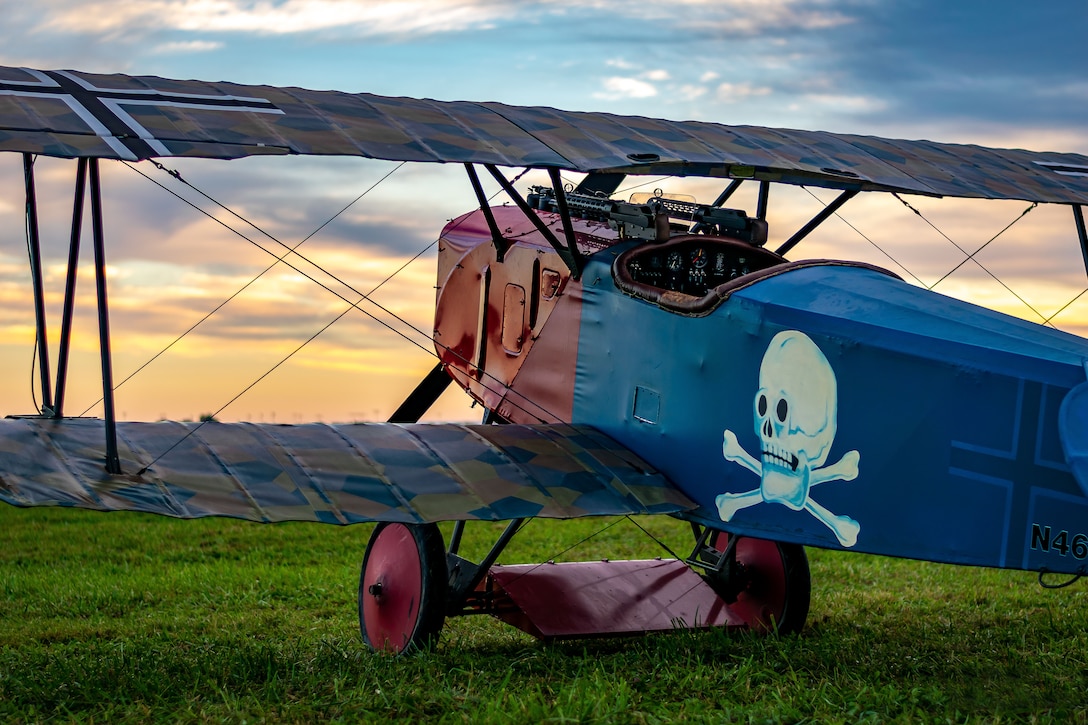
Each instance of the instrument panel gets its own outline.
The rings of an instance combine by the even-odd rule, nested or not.
[[[785,261],[767,250],[728,240],[703,237],[696,237],[688,240],[644,247],[634,252],[627,261],[626,268],[631,279],[637,283],[699,297],[706,295],[710,289],[750,273]]]

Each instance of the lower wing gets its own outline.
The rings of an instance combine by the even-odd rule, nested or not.
[[[567,518],[595,515],[675,513],[695,506],[662,475],[625,448],[590,427],[565,425],[348,424],[273,425],[244,423],[119,423],[117,432],[122,474],[105,473],[104,423],[99,419],[0,419],[0,500],[18,506],[67,506],[106,511],[140,511],[182,518],[225,516],[261,522],[304,521],[345,524],[373,521],[428,522],[446,520],[497,520],[530,517]]]

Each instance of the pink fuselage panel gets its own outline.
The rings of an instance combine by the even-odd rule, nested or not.
[[[434,336],[437,352],[453,377],[474,399],[513,423],[571,422],[581,312],[582,284],[573,278],[563,260],[518,208],[497,206],[491,210],[508,246],[500,262],[484,215],[479,209],[451,221],[442,232],[439,248],[438,279]],[[617,235],[604,223],[574,219],[574,230],[581,253],[590,254],[617,242]],[[537,212],[560,239],[564,238],[558,214]]]

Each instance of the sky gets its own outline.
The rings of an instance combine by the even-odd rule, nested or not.
[[[0,0],[0,65],[202,79],[454,100],[495,101],[686,120],[691,119],[1088,154],[1088,9],[1081,0],[1038,2],[918,0],[677,0],[661,3],[454,0],[383,2],[328,0]],[[167,160],[167,165],[224,207],[218,207],[149,164],[103,164],[111,323],[118,415],[128,420],[184,419],[215,412],[220,419],[286,422],[384,420],[433,364],[434,241],[444,222],[476,206],[461,168],[343,158],[301,157],[229,161]],[[858,259],[888,267],[913,283],[1039,322],[1048,317],[1060,329],[1088,336],[1088,293],[1088,279],[1069,207],[987,202],[904,197],[921,215],[887,195],[865,194],[852,201],[790,256]],[[33,320],[24,226],[21,157],[0,155],[0,414],[35,411]],[[55,363],[75,163],[41,158],[36,164],[52,353]],[[89,249],[83,251],[67,414],[100,414],[100,377]],[[298,266],[353,300],[405,267],[372,295],[390,314],[370,307],[377,320],[347,308],[344,301],[282,264],[258,277],[273,261],[266,251],[226,229],[229,224],[271,251],[277,244],[225,211],[224,206],[290,247],[307,238],[301,250],[317,267]],[[832,197],[827,191],[775,188],[770,208],[771,242],[787,238]],[[630,181],[710,202],[720,189],[717,182],[654,178]],[[437,404],[429,419],[477,419],[456,389]],[[745,191],[729,203],[754,212],[755,199]],[[201,318],[245,287],[204,323]],[[964,258],[985,244],[975,263]],[[520,186],[542,181],[530,173]]]

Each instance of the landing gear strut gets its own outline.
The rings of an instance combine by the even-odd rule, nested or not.
[[[741,617],[750,628],[760,631],[773,631],[783,634],[799,632],[803,628],[809,610],[811,581],[806,553],[801,545],[733,535],[714,529],[694,527],[697,535],[696,547],[688,563],[706,569],[705,579],[728,605],[733,613]]]
[[[612,635],[675,629],[677,620],[697,628],[720,626],[786,634],[802,630],[809,609],[810,575],[804,549],[799,545],[740,536],[694,525],[697,543],[688,561],[666,560],[610,561],[494,567],[498,557],[525,521],[513,519],[478,564],[458,555],[465,522],[455,523],[446,552],[442,534],[435,524],[380,523],[374,530],[363,559],[359,590],[359,623],[364,642],[373,650],[397,654],[434,647],[446,617],[489,614],[542,639],[576,636]],[[597,618],[603,602],[617,608],[615,617]],[[689,566],[704,571],[702,580]]]

